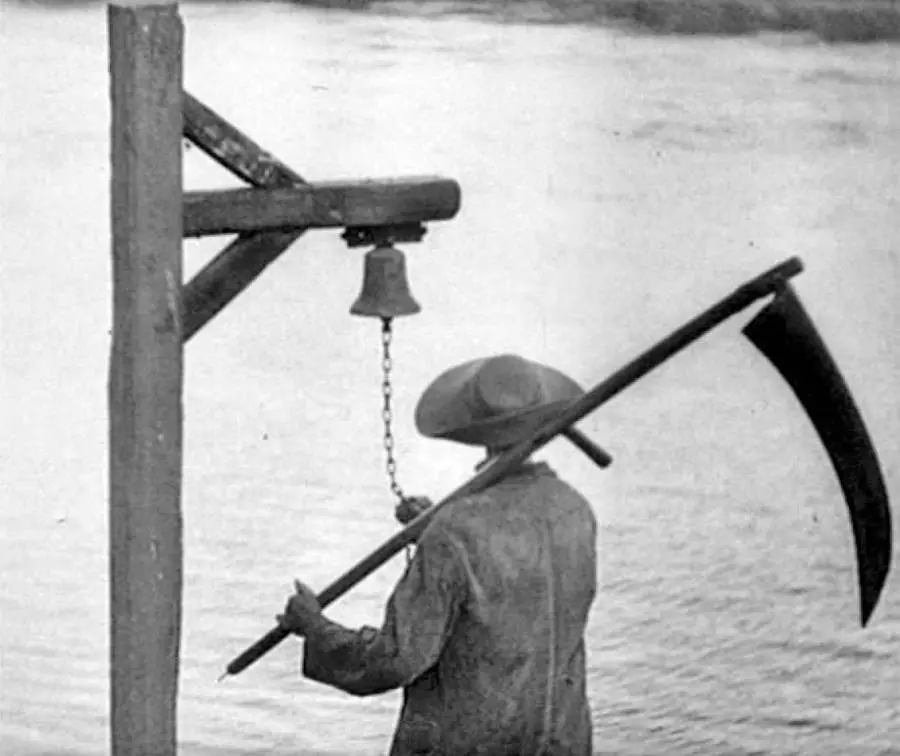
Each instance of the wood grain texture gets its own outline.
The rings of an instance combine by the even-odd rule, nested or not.
[[[187,193],[184,197],[184,233],[186,237],[249,232],[265,229],[331,228],[353,226],[376,226],[450,219],[457,213],[460,205],[460,187],[455,181],[438,177],[413,177],[393,179],[309,184],[301,187],[270,189],[246,189]]]
[[[174,756],[176,749],[176,714],[181,624],[182,568],[182,527],[181,508],[183,346],[180,303],[182,267],[181,156],[181,93],[183,27],[176,6],[108,7],[111,100],[113,329],[108,388],[110,452],[110,589],[111,743],[113,756]]]
[[[183,95],[184,136],[222,166],[246,182],[258,187],[269,187],[304,183],[304,179],[290,168],[263,149],[247,136],[186,91]]]
[[[257,277],[302,235],[303,230],[298,231],[253,233],[239,236],[196,274],[185,288],[184,297],[184,338],[187,342],[205,325],[251,284]]]

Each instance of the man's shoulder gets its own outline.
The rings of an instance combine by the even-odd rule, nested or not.
[[[455,499],[436,512],[421,538],[429,537],[446,538],[458,542],[468,540],[469,534],[483,532],[492,513],[490,509],[492,499],[484,493],[479,493]]]
[[[468,540],[471,536],[482,537],[487,533],[504,527],[513,518],[533,516],[541,520],[547,512],[553,513],[556,521],[561,514],[571,522],[573,527],[595,526],[595,517],[592,506],[582,494],[569,484],[553,475],[536,480],[528,489],[500,487],[487,489],[479,493],[459,498],[449,503],[436,513],[428,529],[445,533],[457,540]]]

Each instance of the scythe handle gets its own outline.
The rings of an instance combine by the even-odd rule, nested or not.
[[[562,433],[572,444],[580,450],[596,464],[599,468],[606,468],[610,466],[613,460],[612,456],[601,447],[596,444],[584,434],[573,426],[565,429]]]
[[[542,425],[533,429],[516,445],[480,471],[468,481],[415,519],[323,590],[316,598],[323,609],[342,596],[406,546],[414,542],[438,512],[453,500],[474,494],[490,486],[558,435],[710,330],[759,299],[779,291],[790,278],[802,272],[803,264],[799,258],[794,257],[751,280],[668,336],[571,403],[561,414]],[[275,627],[231,662],[226,669],[229,675],[239,674],[290,634],[280,627]]]

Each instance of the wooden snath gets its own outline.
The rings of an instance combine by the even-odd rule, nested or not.
[[[408,235],[409,226],[455,217],[461,201],[457,182],[438,177],[311,183],[269,154],[216,113],[182,89],[183,27],[176,4],[108,7],[111,113],[111,186],[113,321],[109,374],[111,743],[113,756],[175,756],[182,594],[182,520],[181,516],[183,345],[310,228],[344,228],[348,244],[376,228],[383,239],[395,229],[407,229],[402,238],[415,241],[422,233]],[[184,193],[182,181],[182,136],[250,186],[244,189]],[[213,234],[237,234],[234,239],[187,283],[182,285],[182,239]]]

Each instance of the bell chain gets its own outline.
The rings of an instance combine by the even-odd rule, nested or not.
[[[382,417],[384,425],[384,433],[383,444],[386,454],[385,468],[390,482],[390,489],[400,501],[404,500],[405,496],[397,481],[397,465],[394,455],[395,442],[392,430],[393,415],[392,404],[392,398],[393,390],[391,382],[391,373],[393,365],[390,351],[392,340],[391,318],[382,318],[382,342],[383,350],[382,363],[383,375],[382,388],[383,402]]]

